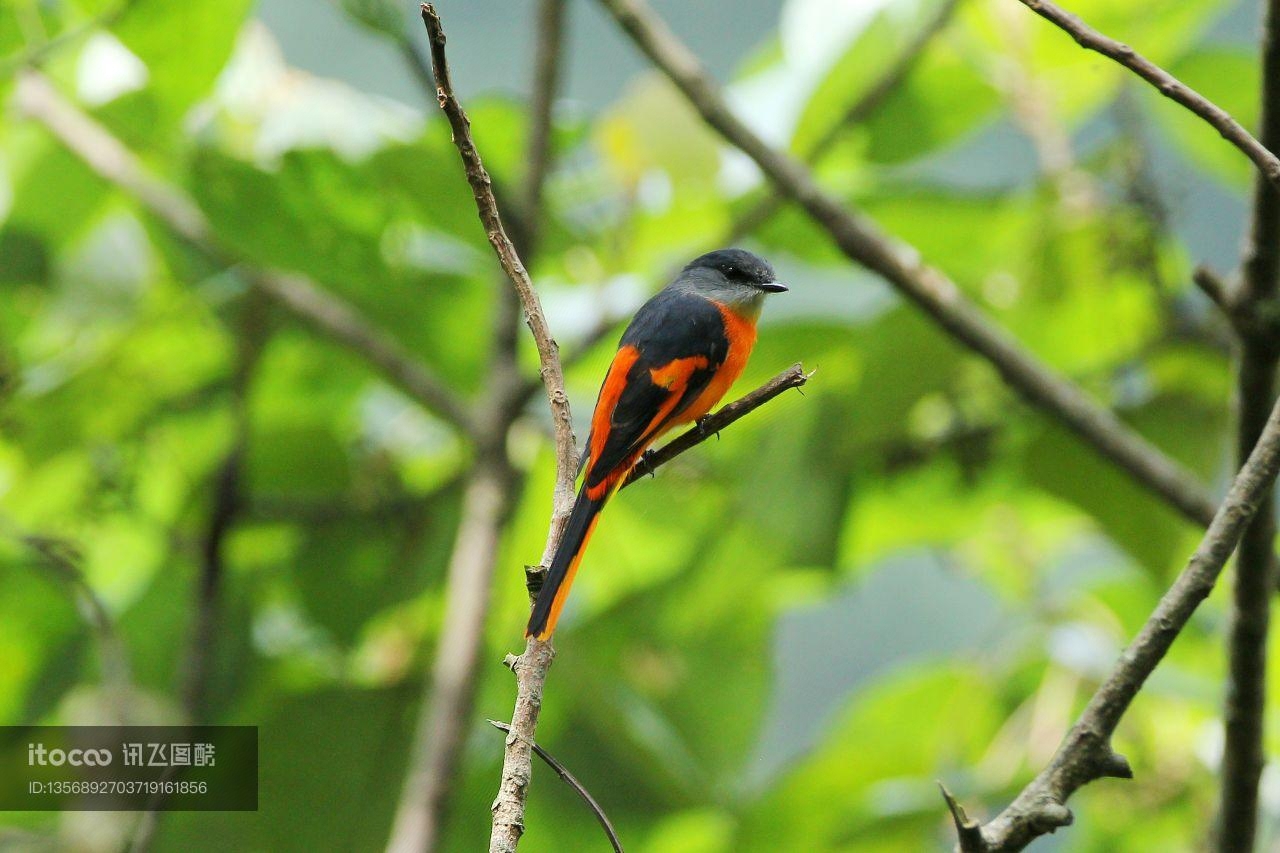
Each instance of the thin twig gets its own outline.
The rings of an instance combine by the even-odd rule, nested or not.
[[[953,337],[989,361],[1024,398],[1062,422],[1099,452],[1197,524],[1207,525],[1214,515],[1214,502],[1192,475],[1087,396],[1079,388],[1050,369],[989,320],[941,272],[924,264],[914,249],[892,241],[869,221],[846,210],[840,201],[820,188],[807,170],[797,162],[767,145],[729,110],[716,85],[692,53],[641,0],[599,0],[638,47],[677,86],[709,125],[753,160],[769,180],[803,208],[849,258],[882,276],[915,302]]]
[[[1237,305],[1227,282],[1211,268],[1203,264],[1197,266],[1193,272],[1192,280],[1196,285],[1215,305],[1233,326],[1238,323],[1239,306]]]
[[[537,743],[529,744],[536,754],[567,784],[572,788],[591,810],[603,829],[615,853],[624,853],[622,845],[616,831],[604,810],[590,793],[568,770],[564,765]],[[508,724],[494,720],[487,720],[490,724],[499,730],[510,734],[512,730]]]
[[[1065,804],[1074,792],[1089,782],[1106,777],[1131,778],[1132,772],[1126,760],[1112,750],[1111,737],[1125,712],[1199,605],[1208,595],[1249,522],[1271,490],[1280,464],[1280,404],[1271,410],[1263,432],[1234,481],[1192,557],[1066,735],[1048,766],[1020,792],[1012,804],[982,828],[983,851],[1018,851],[1038,837],[1072,822],[1072,814]]]
[[[1193,270],[1192,281],[1215,305],[1226,319],[1239,340],[1249,340],[1256,346],[1265,348],[1275,345],[1271,342],[1280,341],[1280,313],[1275,302],[1269,299],[1256,300],[1246,297],[1247,289],[1243,284],[1234,286],[1206,264],[1200,264]],[[1252,257],[1263,257],[1263,253],[1274,250],[1270,248],[1259,250],[1252,249],[1252,242],[1246,252]],[[1273,194],[1268,185],[1263,182],[1262,186],[1265,192]],[[1252,263],[1246,258],[1245,267]]]
[[[1248,853],[1254,849],[1257,832],[1259,783],[1265,760],[1264,745],[1267,677],[1267,646],[1271,598],[1277,578],[1274,548],[1276,529],[1273,492],[1261,498],[1255,518],[1243,535],[1235,565],[1231,625],[1228,639],[1229,661],[1224,719],[1225,727],[1217,850],[1227,853]],[[1245,317],[1258,322],[1273,317],[1280,281],[1280,195],[1259,176],[1254,183],[1251,228],[1241,269],[1240,287],[1232,301]],[[1237,409],[1237,458],[1243,461],[1254,448],[1275,396],[1280,351],[1274,334],[1253,333],[1251,322],[1237,324],[1241,343],[1236,389]],[[1261,102],[1261,143],[1271,150],[1280,147],[1280,0],[1268,2],[1262,45]]]
[[[390,381],[422,405],[469,437],[473,430],[463,402],[424,365],[342,299],[301,276],[244,264],[221,246],[202,211],[185,193],[147,171],[136,156],[106,129],[63,98],[44,75],[30,70],[19,73],[16,89],[17,104],[25,114],[39,122],[102,178],[121,188],[183,240],[221,265],[236,266],[242,275],[305,323],[343,344],[374,365]]]
[[[884,71],[802,155],[802,160],[811,165],[819,163],[850,130],[868,121],[880,108],[887,99],[906,79],[918,63],[931,43],[946,27],[954,15],[960,0],[944,0],[933,15]],[[767,194],[736,217],[730,225],[719,245],[734,245],[766,223],[786,202],[787,196],[771,184]]]
[[[1255,163],[1261,173],[1273,186],[1280,188],[1280,161],[1264,144],[1254,137],[1227,112],[1164,70],[1136,52],[1129,46],[1106,36],[1091,28],[1078,17],[1047,0],[1019,0],[1028,8],[1065,31],[1081,46],[1114,60],[1154,86],[1160,93],[1183,106],[1204,120]]]
[[[979,822],[970,818],[951,792],[940,780],[938,786],[952,817],[957,834],[959,850],[963,853],[982,853],[986,849]]]

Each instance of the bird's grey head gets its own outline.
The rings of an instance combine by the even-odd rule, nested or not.
[[[677,280],[677,284],[703,296],[726,304],[740,312],[758,313],[765,294],[785,292],[788,288],[777,281],[773,268],[767,261],[745,250],[732,248],[713,251],[696,258],[686,266]]]

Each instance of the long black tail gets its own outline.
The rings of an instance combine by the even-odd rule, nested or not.
[[[586,545],[594,529],[599,513],[609,498],[611,491],[607,491],[598,499],[589,498],[585,484],[578,494],[566,525],[565,532],[552,561],[532,612],[525,637],[533,636],[545,641],[552,634],[567,597]]]

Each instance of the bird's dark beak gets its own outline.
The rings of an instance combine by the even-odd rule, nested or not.
[[[776,281],[759,285],[760,290],[770,293],[776,293],[787,292],[790,288]]]

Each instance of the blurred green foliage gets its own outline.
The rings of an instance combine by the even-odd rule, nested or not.
[[[995,374],[864,273],[850,268],[802,215],[785,208],[747,241],[777,264],[793,292],[770,302],[742,391],[796,361],[819,370],[803,396],[789,393],[618,498],[598,531],[559,633],[539,738],[594,792],[634,852],[938,850],[952,833],[933,780],[943,779],[973,811],[994,813],[1046,761],[1077,710],[1189,554],[1199,531],[1008,392]],[[261,726],[261,811],[255,814],[166,814],[155,850],[369,850],[385,843],[441,618],[442,583],[470,450],[350,352],[254,301],[236,269],[213,268],[11,107],[0,125],[0,418],[0,723],[100,721],[123,690],[133,721],[175,720],[217,471],[246,424],[244,500],[224,549],[226,575],[209,693],[211,720]],[[1201,123],[1005,0],[969,0],[867,123],[849,130],[816,169],[824,181],[940,266],[1020,340],[1217,488],[1229,473],[1229,365],[1222,325],[1187,281],[1206,241],[1185,222],[1203,200],[1224,196],[1235,215],[1214,223],[1217,245],[1238,243],[1248,163]],[[354,305],[467,397],[482,389],[498,276],[441,118],[288,69],[246,0],[20,1],[0,12],[0,50],[13,61],[47,38],[46,72],[155,170],[196,197],[223,243],[248,262],[303,272]],[[565,353],[601,313],[628,312],[687,257],[713,247],[759,191],[663,80],[642,74],[600,111],[564,110],[535,275]],[[1194,850],[1209,828],[1220,739],[1223,597],[1216,593],[1180,639],[1117,733],[1138,779],[1096,783],[1073,800],[1078,822],[1039,847],[1078,851]],[[532,402],[511,443],[529,477],[502,547],[477,709],[453,795],[446,848],[473,851],[486,835],[502,740],[482,720],[509,715],[513,682],[496,661],[519,645],[526,605],[521,567],[541,553],[553,472],[545,405]],[[753,115],[797,152],[808,151],[938,8],[937,0],[884,5],[812,74],[794,71],[795,43],[772,41],[744,63],[738,90],[789,92],[791,120]],[[1215,33],[1232,6],[1213,0],[1078,0],[1071,9],[1170,69],[1248,122],[1257,115],[1254,46]],[[524,846],[532,851],[602,849],[598,827],[569,791],[537,767]],[[469,103],[479,146],[501,187],[522,179],[525,104],[492,96]],[[128,665],[122,686],[76,595],[22,538],[32,534],[74,542],[85,582],[109,612]],[[129,815],[10,814],[2,822],[80,850],[115,849],[132,829]],[[611,351],[610,339],[576,363],[568,378],[577,416],[584,419]],[[392,3],[343,0],[354,20],[395,40],[408,32]],[[245,401],[237,403],[236,370],[249,372]],[[237,344],[261,324],[259,351]],[[488,49],[457,39],[455,53]]]

